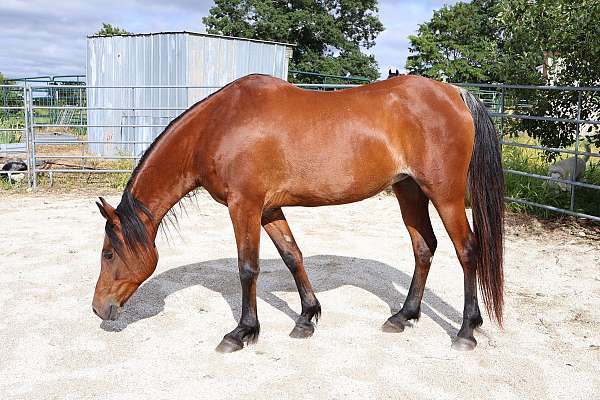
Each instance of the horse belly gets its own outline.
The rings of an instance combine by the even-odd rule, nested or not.
[[[340,151],[318,153],[305,160],[302,167],[292,168],[292,173],[287,180],[286,191],[292,205],[313,206],[348,203],[362,200],[371,197],[402,178],[397,156],[383,145],[376,145],[363,143],[363,145],[349,146]]]

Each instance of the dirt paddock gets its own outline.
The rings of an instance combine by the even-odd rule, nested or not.
[[[226,209],[200,192],[197,206],[188,207],[189,217],[181,217],[181,237],[175,232],[169,244],[163,236],[156,242],[161,256],[156,272],[131,299],[117,322],[101,322],[91,311],[91,298],[98,273],[103,224],[91,194],[36,194],[0,195],[0,310],[0,399],[199,399],[386,398],[587,399],[600,398],[600,244],[590,234],[547,229],[527,223],[509,223],[506,241],[506,303],[504,331],[493,325],[485,315],[483,328],[475,334],[479,344],[474,352],[460,353],[449,348],[461,321],[463,294],[462,272],[444,228],[434,210],[432,217],[439,244],[427,285],[420,322],[400,334],[382,333],[380,325],[401,307],[412,276],[413,255],[395,198],[384,195],[351,205],[311,209],[293,208],[285,211],[304,256],[306,267],[324,312],[313,337],[302,341],[288,337],[300,308],[294,282],[267,236],[262,234],[258,311],[262,329],[258,344],[226,356],[213,351],[223,335],[235,326],[240,307],[240,291],[233,234]],[[118,196],[109,196],[110,203],[117,204]]]

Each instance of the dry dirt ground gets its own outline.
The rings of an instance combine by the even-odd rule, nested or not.
[[[408,237],[394,197],[381,196],[351,205],[310,209],[286,209],[289,223],[306,258],[306,267],[324,311],[314,336],[304,341],[288,337],[300,307],[293,280],[267,236],[262,235],[258,309],[262,331],[258,344],[227,356],[213,351],[223,335],[235,326],[241,303],[233,235],[226,208],[212,201],[206,193],[198,194],[198,207],[189,207],[189,217],[181,218],[181,238],[175,233],[169,244],[163,237],[157,243],[161,257],[156,273],[135,293],[117,322],[101,322],[91,311],[91,298],[98,273],[103,224],[91,194],[5,194],[0,197],[1,246],[0,251],[0,399],[148,399],[316,398],[539,399],[600,399],[600,247],[593,231],[571,232],[511,221],[506,241],[506,329],[500,330],[487,319],[476,337],[480,344],[474,352],[460,353],[449,348],[461,320],[463,274],[437,213],[431,217],[440,242],[432,267],[419,323],[400,334],[383,333],[379,326],[402,305],[412,275],[413,259]],[[118,196],[108,197],[116,205]]]

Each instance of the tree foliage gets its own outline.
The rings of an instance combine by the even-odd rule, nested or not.
[[[133,33],[126,30],[112,25],[108,23],[102,23],[102,27],[99,31],[95,33],[95,35],[100,36],[111,36],[128,35]]]
[[[474,0],[469,3],[457,3],[435,11],[430,21],[420,25],[417,34],[410,37],[410,55],[407,61],[407,69],[411,72],[439,79],[445,76],[452,82],[494,82],[545,85],[592,86],[600,84],[600,26],[596,17],[600,14],[600,2],[596,0]],[[599,118],[600,96],[594,92],[583,93],[580,99],[578,93],[561,91],[515,91],[511,94],[516,98],[514,104],[527,104],[526,108],[518,106],[515,112],[572,119],[577,117],[578,102],[581,101],[581,119]],[[554,123],[526,120],[520,120],[513,124],[515,131],[523,131],[539,140],[544,145],[552,147],[563,147],[574,143],[575,126],[571,123]],[[586,126],[590,139],[600,143],[600,136],[593,126]],[[549,73],[542,75],[540,67]]]
[[[600,84],[600,28],[597,17],[600,12],[600,2],[593,0],[502,0],[498,5],[497,22],[504,36],[502,56],[500,63],[504,70],[504,81],[510,82],[518,79],[526,83],[536,83],[566,86],[595,86]],[[580,118],[584,120],[600,119],[600,92],[587,92],[541,91],[537,93],[528,93],[522,96],[528,99],[532,114],[570,119]],[[542,144],[553,147],[562,147],[572,144],[575,139],[575,126],[571,123],[546,123],[528,120],[519,121],[519,127],[531,136],[540,140]],[[584,132],[590,141],[600,144],[600,134],[597,125],[587,125]],[[547,76],[541,75],[535,66],[542,66],[549,72]]]
[[[215,0],[215,4],[203,21],[209,33],[290,43],[296,44],[290,64],[291,69],[337,75],[355,75],[376,79],[379,75],[376,62],[373,56],[365,54],[362,50],[374,46],[377,35],[384,30],[377,16],[377,0],[273,0],[269,1],[257,0]]]
[[[496,77],[497,41],[493,18],[494,1],[486,0],[475,0],[471,3],[458,3],[452,6],[443,6],[440,10],[435,10],[430,21],[418,26],[417,35],[409,36],[410,45],[406,68],[410,72],[437,79],[448,78],[454,81],[486,82]]]

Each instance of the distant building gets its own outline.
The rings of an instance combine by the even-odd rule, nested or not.
[[[562,70],[564,67],[562,64],[562,60],[560,57],[560,52],[544,51],[543,54],[543,64],[537,67],[537,69],[547,81],[551,85],[553,84],[557,76]]]
[[[264,73],[286,80],[288,75],[288,65],[293,45],[282,43],[189,32],[164,32],[158,33],[111,36],[89,36],[87,44],[87,68],[88,140],[97,142],[124,141],[139,141],[150,142],[163,130],[163,126],[190,106],[233,80],[252,73]],[[138,157],[148,145],[122,145],[97,143],[90,145],[90,151],[104,155],[124,154]],[[161,89],[156,86],[177,86],[177,88]]]

